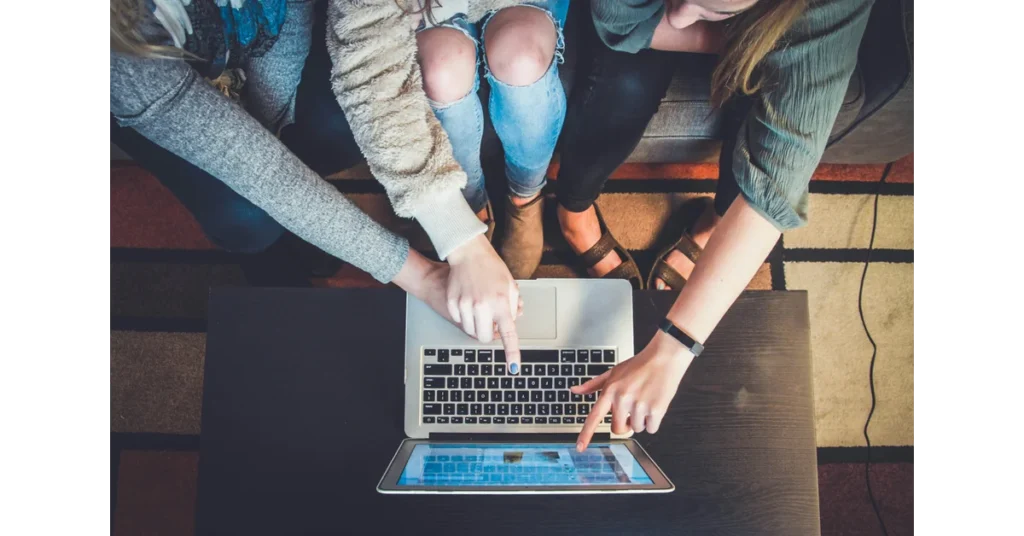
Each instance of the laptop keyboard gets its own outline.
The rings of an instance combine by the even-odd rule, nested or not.
[[[423,353],[422,424],[507,425],[580,425],[585,422],[597,397],[595,393],[584,395],[573,394],[568,387],[582,384],[610,369],[617,362],[614,349],[521,349],[520,375],[508,375],[504,350],[456,348],[424,348]],[[612,422],[609,414],[604,422]]]
[[[630,482],[630,478],[609,449],[603,448],[600,453],[584,453],[570,452],[571,464],[563,464],[558,457],[543,461],[531,460],[510,460],[508,456],[478,455],[429,455],[424,458],[423,473],[424,485],[493,486],[524,485],[612,484]]]

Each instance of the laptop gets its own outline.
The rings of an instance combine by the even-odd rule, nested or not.
[[[402,442],[377,487],[380,493],[506,494],[511,493],[614,493],[671,492],[675,486],[632,436],[611,435],[611,415],[604,418],[586,451],[578,453],[574,445],[597,395],[574,395],[568,389],[602,373],[633,355],[632,287],[626,280],[573,279],[541,279],[518,282],[525,309],[517,322],[522,357],[519,375],[509,375],[500,339],[485,345],[470,337],[414,297],[408,296],[406,318],[404,430],[409,439]]]

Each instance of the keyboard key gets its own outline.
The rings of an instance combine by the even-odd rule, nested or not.
[[[577,407],[576,404],[565,404],[564,407],[564,411],[563,409],[565,415],[575,415]]]
[[[540,378],[532,377],[528,379],[527,384],[527,388],[532,389],[539,389],[540,387]]]
[[[530,395],[529,391],[517,391],[517,401],[520,402],[528,402],[530,399]]]
[[[582,403],[577,405],[578,414],[581,415],[588,415],[590,411],[590,405],[585,403]]]
[[[506,373],[506,365],[502,364],[495,364],[493,370],[494,375],[497,376],[504,376]]]
[[[523,405],[521,404],[512,404],[511,407],[511,414],[514,415],[522,415],[523,411]]]
[[[424,416],[423,419],[423,423],[426,424],[431,424],[435,422],[435,417],[431,416]]]
[[[570,397],[571,401],[576,402],[580,402],[583,400],[583,396],[578,394],[572,393]]]
[[[538,415],[546,416],[550,414],[550,406],[547,404],[538,404]]]
[[[558,363],[558,350],[521,350],[521,359],[522,363]]]
[[[510,405],[506,403],[500,403],[502,404],[498,404],[498,415],[509,415],[510,411]]]
[[[443,414],[446,415],[454,415],[455,413],[455,404],[451,403],[445,403],[447,404],[443,404]]]
[[[483,363],[489,363],[493,361],[493,354],[491,350],[479,350],[477,353],[477,358],[478,362]]]
[[[543,401],[543,391],[536,390],[530,392],[530,400],[533,402],[538,402]]]
[[[488,391],[484,390],[478,390],[476,393],[476,397],[478,402],[487,402],[489,398]]]
[[[559,366],[557,365],[548,365],[547,368],[547,375],[550,376],[557,376],[559,372]]]
[[[423,352],[424,352],[424,356],[436,356],[436,349],[424,349]]]
[[[526,379],[522,377],[516,377],[514,380],[514,388],[517,389],[525,389],[526,387]]]
[[[476,351],[474,350],[465,350],[464,361],[467,363],[472,363],[476,361]]]
[[[460,376],[464,376],[466,373],[466,365],[462,364],[457,364],[455,365],[454,366],[454,371],[455,375]]]
[[[507,423],[510,424],[519,424],[519,418],[517,417],[508,417],[507,419]]]
[[[461,404],[457,404],[457,408],[456,411],[457,415],[468,415],[469,413],[469,405],[465,403],[459,403]]]
[[[499,379],[497,378],[491,377],[493,378],[487,378],[486,380],[488,389],[498,389],[499,387]]]
[[[574,366],[573,374],[577,376],[583,376],[587,374],[587,365],[578,364]]]
[[[438,377],[424,377],[424,387],[431,389],[444,388],[445,383],[444,378]]]
[[[557,377],[559,378],[555,378],[555,389],[563,389],[567,388],[566,379],[567,378],[561,377]]]
[[[546,389],[552,389],[553,387],[553,383],[554,383],[553,379],[549,377],[546,377],[541,379],[541,388]]]
[[[503,394],[504,394],[503,399],[504,402],[514,402],[516,397],[515,391],[504,391]]]
[[[513,378],[509,377],[505,377],[500,379],[500,384],[502,389],[511,389],[513,384]]]
[[[604,423],[611,423],[612,421],[612,417],[611,415],[607,415],[604,419]]]
[[[596,363],[600,363],[602,360],[602,350],[590,350],[590,362]]]
[[[473,388],[478,389],[485,389],[486,387],[486,380],[485,378],[477,377],[478,378],[473,378]]]
[[[455,416],[451,418],[451,423],[454,424],[462,424],[463,422],[463,417]]]
[[[590,360],[589,355],[590,357],[590,352],[587,350],[578,350],[577,355],[577,363],[588,363]]]
[[[502,362],[502,363],[506,362],[506,358],[504,350],[496,350],[494,353],[494,361],[497,362]]]
[[[556,401],[556,399],[557,395],[555,391],[545,391],[544,394],[544,401],[547,402],[552,402]]]
[[[587,365],[586,375],[591,376],[597,376],[606,372],[613,367],[610,365],[592,365]]]
[[[522,424],[532,424],[533,422],[533,418],[531,417],[522,417],[520,420]],[[532,465],[528,467],[532,468]]]
[[[442,412],[442,404],[430,403],[432,404],[423,404],[423,415],[440,415]]]
[[[476,394],[474,391],[468,390],[469,391],[464,391],[462,395],[463,400],[467,402],[475,402],[476,400]]]
[[[482,404],[478,403],[475,403],[470,405],[470,413],[473,415],[481,415],[482,413]]]
[[[562,364],[560,371],[560,375],[564,377],[568,377],[573,375],[573,365],[567,364]]]
[[[484,407],[484,414],[487,415],[495,415],[496,413],[496,404],[490,403],[492,404],[485,404]]]
[[[423,397],[424,401],[431,402],[435,400],[435,392],[431,390],[425,390],[423,393]]]
[[[480,373],[484,376],[491,376],[492,374],[493,365],[487,364],[485,364],[480,366]]]
[[[471,389],[473,386],[473,379],[468,377],[464,377],[460,379],[460,388],[463,389]]]
[[[450,400],[453,402],[462,402],[461,391],[455,390],[450,392]]]
[[[554,416],[548,418],[548,423],[551,424],[560,424],[561,422],[561,418],[559,417],[554,417]]]
[[[558,391],[558,401],[561,402],[567,402],[569,399],[570,392],[568,391]]]
[[[442,349],[438,351],[437,361],[440,363],[445,363],[449,362],[449,350],[445,349]]]
[[[562,404],[552,404],[551,407],[551,414],[554,415],[562,415],[563,413],[563,409]]]
[[[491,424],[491,420],[492,421],[491,417],[480,417],[479,420],[480,424]]]
[[[532,403],[528,403],[530,404],[524,404],[524,414],[527,415],[535,415],[537,410],[537,405]]]
[[[576,419],[576,423],[579,424],[585,424],[585,423],[587,419],[586,417],[577,417]]]
[[[463,349],[452,349],[450,353],[451,357],[462,357],[463,353]]]
[[[547,422],[547,418],[545,417],[536,417],[533,421],[537,424],[546,424]]]
[[[576,352],[573,350],[562,350],[560,354],[560,363],[571,363],[575,362],[575,358]]]
[[[525,376],[532,376],[533,374],[533,366],[531,365],[525,364],[521,366],[520,375]]]
[[[584,396],[584,400],[587,402],[591,402],[591,403],[596,401],[596,395],[595,393],[591,393]]]
[[[505,417],[494,417],[493,420],[494,424],[504,424],[505,422]]]
[[[440,416],[436,418],[436,422],[439,424],[447,424],[449,421],[449,417]]]
[[[454,389],[458,388],[459,382],[457,377],[448,377],[447,380],[447,387],[450,389]]]
[[[569,378],[567,381],[568,387],[571,387],[580,385],[581,383],[579,378]]]
[[[468,424],[476,424],[477,422],[477,417],[466,417],[465,419],[465,423]]]
[[[616,363],[615,354],[615,350],[603,350],[603,359],[604,363]]]
[[[502,399],[502,392],[500,391],[491,391],[490,400],[493,402],[500,402]]]
[[[471,376],[475,376],[479,375],[479,365],[475,364],[471,364],[467,366],[468,368],[468,374]]]
[[[424,364],[424,376],[450,376],[452,373],[452,365],[428,364]]]
[[[437,394],[437,400],[440,402],[447,402],[448,400],[448,391],[440,390],[436,392]]]

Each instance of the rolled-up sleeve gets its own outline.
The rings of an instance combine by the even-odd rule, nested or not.
[[[814,0],[784,39],[784,44],[766,56],[759,68],[766,75],[761,90],[755,94],[752,108],[740,127],[732,160],[733,172],[740,190],[750,205],[783,232],[807,224],[808,187],[812,174],[819,163],[857,61],[857,53],[871,10],[873,0]]]

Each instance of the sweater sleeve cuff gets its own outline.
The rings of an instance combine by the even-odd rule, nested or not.
[[[452,190],[424,204],[420,210],[413,215],[428,235],[440,260],[445,260],[450,253],[471,239],[486,232],[487,227],[472,211],[459,190]]]

